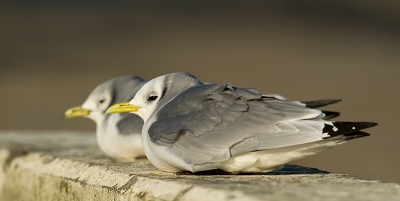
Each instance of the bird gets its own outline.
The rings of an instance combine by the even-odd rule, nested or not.
[[[106,113],[123,113],[128,112],[140,116],[144,122],[142,133],[142,145],[149,161],[160,170],[168,172],[182,172],[187,171],[192,173],[217,169],[236,174],[243,172],[265,172],[277,170],[283,167],[285,163],[318,153],[357,138],[365,137],[370,135],[360,130],[378,125],[374,122],[344,122],[324,120],[325,114],[320,110],[312,108],[274,96],[263,95],[255,89],[249,88],[237,88],[228,83],[224,85],[214,84],[204,84],[192,74],[184,72],[178,72],[157,77],[144,84],[131,101],[118,103],[113,105],[107,109]]]
[[[261,172],[277,170],[285,163],[305,157],[333,147],[352,139],[368,136],[370,135],[360,130],[378,125],[373,122],[332,122],[324,120],[325,114],[320,110],[309,108],[301,104],[293,102],[274,96],[263,95],[255,89],[237,88],[230,85],[204,84],[194,76],[188,73],[172,73],[154,79],[145,84],[131,101],[115,104],[108,109],[107,113],[131,112],[141,117],[145,121],[142,133],[142,142],[147,157],[158,169],[169,172],[175,172],[184,171],[195,172],[219,169],[232,173],[245,172]]]
[[[128,99],[132,99],[136,93],[146,82],[143,78],[132,75],[127,75],[114,78],[104,82],[95,88],[81,106],[73,107],[67,110],[64,115],[67,119],[79,117],[84,117],[92,119],[96,124],[96,134],[97,142],[101,150],[107,155],[115,159],[128,160],[134,160],[145,156],[141,142],[141,131],[144,123],[142,119],[136,115],[128,113],[114,114],[105,114],[106,109],[111,105]]]
[[[146,82],[143,78],[131,75],[122,76],[111,79],[101,84],[94,89],[82,106],[79,106],[68,109],[64,114],[67,119],[79,117],[86,117],[91,119],[96,122],[97,126],[96,132],[98,144],[101,150],[109,156],[116,159],[133,160],[137,158],[141,158],[145,155],[141,145],[141,140],[140,135],[143,124],[143,120],[136,115],[127,113],[122,113],[118,115],[106,115],[104,112],[107,107],[122,100],[131,99],[142,85]],[[293,101],[301,105],[323,106],[334,103],[340,100],[320,100],[307,102]],[[285,99],[283,96],[275,94],[268,94],[281,99]]]
[[[142,133],[142,145],[149,161],[160,170],[168,172],[189,172],[193,173],[218,169],[234,174],[249,172],[267,172],[281,169],[285,163],[318,153],[344,143],[353,139],[369,136],[369,134],[360,130],[378,125],[374,122],[344,122],[324,120],[325,114],[320,110],[304,106],[278,97],[263,95],[255,89],[234,87],[229,83],[224,85],[214,84],[205,84],[192,74],[184,72],[178,72],[159,76],[147,82],[137,93],[132,100],[115,104],[108,108],[106,113],[123,113],[128,112],[140,116],[144,122]]]

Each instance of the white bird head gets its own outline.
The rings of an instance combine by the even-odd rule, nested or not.
[[[136,114],[142,118],[145,122],[154,112],[160,105],[164,105],[167,103],[186,89],[199,84],[203,84],[202,82],[192,75],[188,73],[182,72],[172,73],[157,77],[149,81],[145,84],[142,87],[131,101],[118,103],[110,107],[105,113],[117,113],[128,112]]]
[[[97,123],[101,118],[105,116],[105,112],[107,108],[111,105],[121,101],[131,99],[135,95],[137,91],[145,82],[142,78],[135,76],[130,75],[128,76],[123,76],[112,79],[105,82],[96,87],[81,106],[73,107],[69,109],[65,112],[65,117],[68,118],[82,117],[86,117],[91,119]]]

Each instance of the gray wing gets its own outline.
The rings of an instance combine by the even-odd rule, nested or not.
[[[119,133],[119,134],[124,135],[141,134],[143,125],[144,123],[142,119],[138,116],[134,114],[126,113],[122,113],[120,114],[122,118],[118,122],[116,126],[117,126]]]
[[[268,97],[262,96],[256,89],[245,89],[235,88],[229,84],[225,85],[203,85],[190,88],[165,105],[158,113],[156,122],[151,125],[148,132],[153,143],[163,146],[170,147],[171,151],[188,161],[194,164],[200,164],[210,162],[216,162],[226,160],[234,154],[235,155],[242,153],[242,151],[231,152],[231,148],[247,139],[253,138],[258,134],[266,133],[270,129],[282,122],[293,120],[314,118],[321,115],[321,111],[308,108],[283,100],[272,97]],[[241,149],[248,152],[248,147],[246,142],[246,149]],[[256,149],[261,146],[251,146]]]

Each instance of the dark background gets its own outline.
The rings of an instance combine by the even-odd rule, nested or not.
[[[236,86],[256,88],[265,93],[279,93],[292,100],[308,100],[328,98],[342,98],[343,102],[324,108],[330,110],[337,110],[343,114],[337,120],[364,121],[376,121],[380,126],[367,130],[373,136],[352,141],[329,151],[295,162],[297,164],[374,179],[400,183],[399,136],[398,132],[400,57],[400,1],[363,1],[359,0],[339,1],[300,0],[296,1],[147,1],[143,2],[129,1],[94,1],[34,1],[0,1],[0,92],[1,96],[0,129],[35,129],[94,130],[96,125],[88,119],[61,120],[61,115],[68,108],[82,103],[94,87],[104,81],[120,75],[135,74],[150,79],[163,74],[178,71],[187,71],[197,76],[203,81],[223,84],[229,82]]]

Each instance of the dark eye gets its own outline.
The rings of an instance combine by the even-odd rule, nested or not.
[[[105,100],[106,99],[103,99],[99,100],[99,103],[102,104]]]
[[[159,97],[157,96],[149,96],[148,101],[153,101],[157,99]]]

